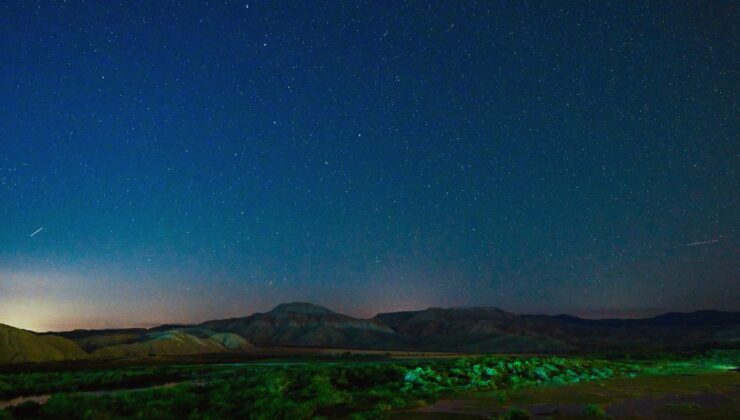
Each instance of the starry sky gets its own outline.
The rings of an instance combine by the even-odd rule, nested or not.
[[[283,301],[311,301],[354,316],[438,306],[486,305],[520,313],[569,313],[591,317],[652,315],[663,311],[705,309],[740,310],[740,233],[739,6],[737,2],[492,1],[65,1],[9,0],[0,9],[0,322],[36,330],[154,325],[165,322],[195,322],[268,310]]]

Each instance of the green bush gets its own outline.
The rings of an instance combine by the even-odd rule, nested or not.
[[[596,417],[601,418],[606,417],[606,413],[604,409],[600,406],[597,404],[590,404],[585,406],[584,410],[584,414],[591,417]]]
[[[525,409],[513,407],[502,417],[507,420],[528,420],[533,418],[531,414]]]

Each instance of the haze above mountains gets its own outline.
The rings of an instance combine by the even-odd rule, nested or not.
[[[492,307],[450,308],[429,308],[425,310],[382,313],[370,319],[357,319],[311,303],[296,302],[279,305],[269,312],[242,317],[208,321],[197,325],[164,325],[148,329],[140,328],[97,330],[81,330],[39,334],[0,324],[0,364],[95,359],[132,359],[163,356],[178,356],[220,353],[269,353],[270,349],[286,347],[379,350],[470,352],[531,352],[556,353],[613,349],[648,350],[678,348],[695,348],[709,345],[731,347],[740,345],[740,312],[702,311],[687,313],[669,313],[652,318],[588,320],[566,315],[517,315]]]

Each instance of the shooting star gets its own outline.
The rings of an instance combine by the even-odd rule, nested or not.
[[[33,237],[37,234],[41,232],[41,231],[45,228],[41,227],[39,228],[31,234],[30,233],[30,237]]]
[[[686,246],[698,246],[710,244],[714,243],[719,242],[719,239],[714,239],[712,240],[695,242],[686,244]]]

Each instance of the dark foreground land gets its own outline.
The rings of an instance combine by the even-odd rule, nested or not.
[[[107,366],[36,365],[33,372],[19,366],[0,374],[0,418],[64,418],[68,419],[149,418],[214,418],[297,419],[323,417],[330,418],[556,418],[594,418],[610,416],[617,418],[740,418],[740,350],[716,350],[701,353],[644,358],[580,356],[557,357],[523,356],[450,356],[439,358],[397,358],[380,356],[309,357],[224,363],[127,365]]]

